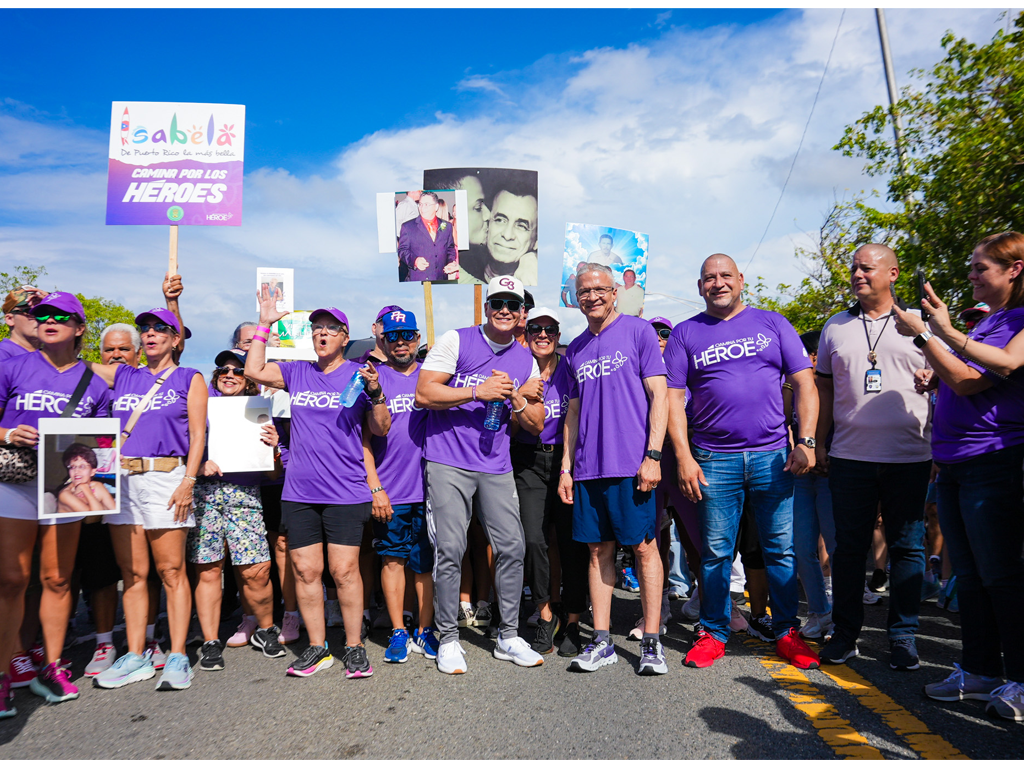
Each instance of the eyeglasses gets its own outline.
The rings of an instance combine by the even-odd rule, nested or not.
[[[415,340],[418,332],[411,330],[387,331],[383,335],[385,339],[388,343],[395,343],[400,339],[411,342]]]
[[[31,316],[31,313],[29,309],[24,307],[16,307],[11,310],[9,314],[28,316]]]
[[[534,335],[539,335],[542,331],[550,337],[559,334],[559,326],[555,324],[549,325],[542,325],[530,323],[526,327],[527,332]]]
[[[324,332],[331,336],[335,336],[344,331],[347,335],[347,330],[344,325],[336,323],[330,324],[317,323],[312,325],[311,330],[312,333],[316,333],[317,331]]]
[[[662,339],[668,339],[673,331],[668,328],[659,328],[661,329],[656,329],[659,337]]]
[[[215,373],[219,375],[227,375],[229,372],[238,377],[243,377],[244,373],[244,367],[226,366],[220,366],[215,369]]]
[[[170,334],[176,332],[172,326],[162,322],[156,322],[158,323],[146,324],[139,324],[135,327],[140,334],[144,334],[151,330],[163,334]]]
[[[581,300],[588,298],[592,295],[596,298],[600,298],[611,292],[614,288],[602,287],[597,288],[577,290],[576,297]]]
[[[506,306],[510,312],[515,313],[519,312],[523,302],[519,300],[509,299],[489,299],[488,302],[490,309],[494,312],[499,312]]]
[[[34,316],[38,323],[44,323],[51,319],[53,319],[55,323],[62,324],[66,324],[72,319],[73,315],[67,314],[51,314],[49,315],[40,315]]]

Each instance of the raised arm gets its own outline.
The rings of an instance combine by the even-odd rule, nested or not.
[[[180,274],[171,275],[168,271],[165,275],[162,287],[166,307],[175,317],[179,325],[181,332],[178,344],[176,348],[179,353],[184,351],[185,345],[185,339],[184,324],[181,315],[179,305],[179,298],[182,292],[183,288],[182,282]]]
[[[254,338],[246,358],[245,367],[245,376],[259,384],[277,389],[284,389],[285,385],[279,364],[266,362],[266,343]],[[260,318],[259,325],[265,328],[270,328],[275,322],[289,313],[277,311],[276,300],[265,284],[257,295],[260,303]]]

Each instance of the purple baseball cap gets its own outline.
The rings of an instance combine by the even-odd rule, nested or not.
[[[36,317],[46,314],[53,314],[53,310],[63,313],[74,315],[82,322],[86,321],[85,313],[81,303],[75,295],[66,292],[56,291],[50,293],[37,305],[31,309],[31,314]]]
[[[397,311],[404,311],[401,307],[397,305],[389,305],[384,307],[377,313],[375,322],[380,322],[381,318],[386,314],[390,312]]]
[[[349,328],[349,323],[345,314],[341,310],[334,307],[318,308],[310,313],[310,321],[318,314],[323,313],[328,313],[341,323],[345,325],[346,329]]]
[[[650,319],[649,321],[652,325],[659,324],[664,325],[668,328],[671,329],[675,328],[672,322],[666,318],[658,316]]]
[[[171,311],[165,308],[155,308],[136,315],[135,320],[136,324],[142,324],[145,318],[150,317],[169,326],[174,329],[175,333],[180,334],[181,332],[177,319]]]

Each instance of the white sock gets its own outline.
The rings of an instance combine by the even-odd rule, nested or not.
[[[472,610],[472,603],[464,601],[460,601],[460,607],[465,611],[463,612],[468,612]]]
[[[285,611],[285,615],[297,618],[299,616],[299,612],[297,610],[295,611]]]
[[[96,642],[97,646],[104,644],[112,644],[113,631],[109,632],[103,633],[96,633]]]
[[[151,641],[155,639],[155,624],[148,624],[146,628],[146,637],[147,641]]]

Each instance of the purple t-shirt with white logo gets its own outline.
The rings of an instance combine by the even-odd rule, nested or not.
[[[557,365],[549,380],[545,383],[543,396],[545,409],[544,426],[538,438],[522,428],[516,433],[515,439],[519,442],[535,446],[538,442],[546,444],[563,444],[564,436],[563,430],[565,417],[568,407],[572,376],[570,367],[562,356],[557,356]]]
[[[788,445],[781,384],[782,377],[811,367],[810,359],[802,342],[792,325],[779,313],[746,307],[728,321],[701,313],[676,325],[666,346],[665,358],[669,373],[668,387],[678,389],[688,388],[693,399],[693,444],[704,450],[729,453],[776,450]]]
[[[932,454],[935,461],[945,463],[957,463],[979,455],[1024,443],[1024,370],[1019,369],[1012,374],[1009,381],[999,379],[971,361],[964,358],[954,350],[955,354],[969,366],[988,376],[992,383],[991,387],[974,395],[960,396],[940,380],[932,428]],[[1024,327],[1024,307],[997,312],[984,318],[967,334],[972,340],[1002,348]]]
[[[483,428],[487,402],[471,402],[444,410],[428,410],[425,455],[427,460],[463,469],[491,474],[503,474],[511,471],[510,446],[510,411],[507,401],[502,413],[500,429],[493,432]],[[447,383],[452,388],[472,387],[481,384],[492,375],[492,370],[504,371],[517,387],[528,380],[533,370],[534,361],[529,351],[516,342],[495,353],[485,339],[479,327],[459,328],[459,352],[456,370]]]
[[[81,360],[67,370],[59,372],[44,357],[40,350],[31,353],[8,359],[0,368],[0,407],[3,411],[0,427],[11,428],[22,425],[38,428],[39,418],[59,418],[87,368]],[[109,417],[110,390],[100,377],[94,375],[72,416],[79,418]]]
[[[27,354],[33,350],[27,350],[14,342],[8,338],[0,340],[0,362]]]
[[[371,436],[371,445],[381,485],[387,493],[392,504],[416,504],[425,502],[424,457],[424,440],[428,410],[417,407],[415,403],[415,393],[420,365],[417,363],[411,373],[405,375],[385,365],[378,366],[380,384],[387,399],[387,407],[391,415],[391,427],[386,437]]]
[[[655,376],[664,376],[666,372],[656,331],[647,321],[628,315],[620,315],[597,336],[585,329],[569,346],[565,358],[571,370],[569,398],[580,400],[579,427],[574,459],[573,480],[582,481],[603,478],[622,478],[636,476],[648,446],[649,406],[643,380]]]
[[[122,455],[130,457],[187,457],[190,444],[187,403],[190,385],[198,371],[190,368],[178,367],[170,374],[150,401],[122,447]],[[136,368],[121,363],[116,369],[113,391],[112,415],[120,419],[123,430],[137,406],[164,372],[155,375],[147,368]]]
[[[361,366],[349,360],[325,375],[315,363],[306,361],[278,362],[286,390],[290,393],[291,425],[290,459],[282,496],[282,500],[318,504],[349,505],[371,502],[372,498],[367,485],[362,442],[363,416],[372,406],[363,390],[353,406],[347,409],[341,405],[341,395],[352,376]]]

